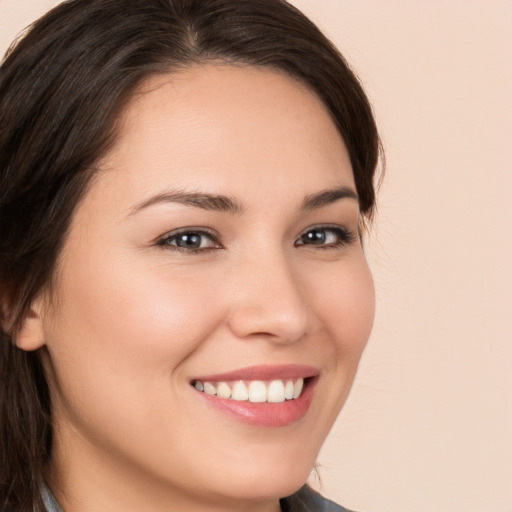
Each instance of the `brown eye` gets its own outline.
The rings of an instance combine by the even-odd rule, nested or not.
[[[212,234],[204,231],[197,231],[192,230],[188,231],[183,231],[168,235],[157,242],[157,245],[191,252],[205,250],[219,247],[219,245]]]
[[[202,235],[198,233],[184,233],[175,237],[175,242],[176,246],[187,249],[199,249],[202,244]]]
[[[349,243],[355,239],[355,236],[344,228],[340,227],[314,227],[316,228],[311,228],[304,232],[295,243],[296,246],[307,245],[317,245],[325,248],[341,246]]]
[[[327,235],[326,230],[320,230],[314,229],[301,236],[300,240],[301,240],[302,244],[322,244],[326,243]]]

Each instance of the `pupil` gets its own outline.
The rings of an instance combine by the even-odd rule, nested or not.
[[[325,242],[325,232],[317,230],[312,230],[306,234],[306,241],[313,244],[320,244]]]
[[[196,248],[200,247],[201,243],[201,236],[198,234],[182,234],[177,241],[177,245],[181,247],[190,248]]]

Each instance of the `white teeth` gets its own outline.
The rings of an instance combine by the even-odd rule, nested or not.
[[[298,379],[294,386],[294,390],[293,397],[294,399],[299,397],[301,393],[303,388],[304,380],[302,379]]]
[[[285,398],[285,390],[283,382],[280,380],[275,380],[270,383],[268,390],[268,394],[267,392],[268,402],[275,403],[284,402]]]
[[[294,384],[292,380],[287,380],[285,387],[285,392],[284,390],[286,400],[290,400],[293,399],[294,389]]]
[[[239,382],[235,382],[233,386],[231,398],[238,401],[245,401],[249,399],[249,393],[246,385],[241,381],[237,381]]]
[[[220,398],[231,398],[231,390],[227,383],[223,382],[219,382],[217,386],[217,396]]]
[[[194,381],[193,385],[198,391],[203,392],[209,395],[216,395],[220,398],[227,399],[232,399],[238,401],[249,401],[255,403],[261,403],[265,402],[274,403],[284,402],[286,400],[296,399],[301,395],[304,384],[304,379],[300,378],[295,380],[289,379],[285,381],[281,380],[275,380],[267,382],[257,380],[246,383],[242,381],[213,383],[209,382]]]
[[[254,403],[267,402],[267,387],[263,381],[252,381],[249,386],[249,401]]]
[[[215,395],[217,392],[216,387],[212,384],[208,382],[205,382],[204,385],[204,392],[207,394],[211,395]]]

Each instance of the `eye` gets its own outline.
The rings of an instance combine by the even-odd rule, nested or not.
[[[156,245],[187,252],[197,252],[212,249],[220,248],[220,244],[216,236],[212,233],[202,230],[188,229],[171,233],[160,239]]]
[[[309,229],[301,234],[299,238],[295,243],[296,246],[307,245],[312,245],[319,246],[323,248],[329,248],[343,246],[355,241],[357,237],[354,233],[340,226],[317,226]]]

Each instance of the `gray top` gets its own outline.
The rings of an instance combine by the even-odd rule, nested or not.
[[[289,497],[280,500],[280,504],[283,512],[351,512],[322,497],[307,486],[303,486],[298,492]],[[42,494],[43,499],[47,512],[64,512],[48,488],[44,486]]]
[[[312,490],[309,486],[305,485],[298,491],[291,496],[280,500],[281,508],[283,512],[352,512],[323,497],[319,494]]]
[[[63,512],[63,510],[58,503],[51,492],[48,487],[44,486],[42,492],[42,496],[44,504],[46,508],[47,512]]]

